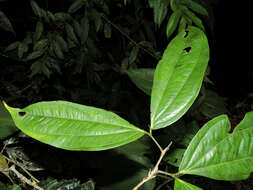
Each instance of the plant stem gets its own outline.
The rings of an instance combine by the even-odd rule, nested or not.
[[[124,36],[135,45],[142,49],[144,51],[157,60],[161,59],[160,58],[160,57],[155,56],[155,55],[145,48],[136,42],[131,38],[115,24],[110,21],[104,14],[101,14],[101,17],[112,26],[116,29]]]
[[[132,189],[135,190],[139,190],[137,189],[143,185],[143,184],[152,179],[156,177],[159,173],[159,172],[158,168],[163,158],[167,152],[170,148],[172,144],[172,142],[170,142],[170,143],[165,149],[161,149],[161,154],[154,168],[149,172],[147,177],[145,178],[138,184]],[[160,148],[160,145],[159,146]]]
[[[153,134],[147,133],[149,137],[150,137],[160,150],[162,153],[163,150],[161,146],[160,145],[152,135]]]
[[[31,186],[38,190],[42,190],[44,189],[40,187],[35,183],[37,182],[33,182],[28,179],[16,170],[15,165],[13,165],[8,169],[11,171],[16,174],[18,178],[26,183]]]

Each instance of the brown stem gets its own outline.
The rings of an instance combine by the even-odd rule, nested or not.
[[[132,189],[134,190],[138,190],[139,186],[140,187],[145,183],[150,180],[154,178],[158,175],[159,172],[157,171],[159,171],[158,168],[163,158],[167,152],[170,148],[172,144],[172,142],[170,142],[170,143],[166,148],[161,151],[161,153],[160,157],[157,162],[154,168],[149,172],[147,177],[145,178],[138,184]]]

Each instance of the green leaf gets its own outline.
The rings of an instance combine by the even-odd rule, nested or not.
[[[64,55],[62,49],[61,44],[54,40],[52,43],[53,47],[56,57],[60,59],[64,59]]]
[[[227,113],[228,111],[225,105],[224,101],[218,94],[213,91],[209,90],[205,90],[205,92],[203,96],[203,101],[198,109],[203,115],[209,118],[213,118],[219,115]]]
[[[184,4],[185,5],[189,8],[195,12],[203,15],[208,16],[208,13],[206,9],[200,4],[194,1],[190,0],[180,0],[180,4]]]
[[[30,4],[35,15],[39,17],[40,19],[42,17],[43,13],[42,14],[42,9],[40,8],[36,2],[37,1],[31,0],[30,3]]]
[[[28,45],[26,43],[22,42],[20,44],[19,42],[18,51],[18,56],[20,59],[23,58],[25,52],[26,53],[28,50]]]
[[[54,101],[50,102],[42,102],[31,105],[23,109],[13,108],[6,105],[6,107],[11,114],[16,126],[26,134],[40,141],[62,149],[73,150],[82,150],[91,151],[108,149],[120,146],[136,140],[145,134],[145,132],[131,124],[114,113],[97,108],[64,101]]]
[[[209,58],[209,48],[207,39],[203,31],[195,27],[189,27],[186,32],[184,31],[180,32],[170,43],[166,49],[161,60],[159,62],[156,69],[154,79],[151,98],[151,129],[157,129],[165,127],[173,123],[183,116],[185,112],[189,109],[198,95],[202,83]]]
[[[42,182],[42,186],[44,190],[93,190],[95,189],[95,185],[93,181],[91,180],[87,181],[86,183],[80,184],[80,181],[76,179],[62,180],[58,181],[55,179],[47,179],[46,181]]]
[[[0,28],[4,30],[12,33],[15,34],[15,32],[12,25],[10,21],[5,14],[1,11],[0,12]]]
[[[36,43],[33,48],[34,51],[41,51],[47,48],[49,44],[49,40],[47,39],[43,39],[37,42]]]
[[[36,25],[36,27],[34,35],[34,41],[38,41],[41,37],[44,30],[44,26],[42,22],[40,21],[38,21]]]
[[[16,47],[17,49],[20,43],[21,42],[17,41],[12,43],[6,47],[5,51],[11,51],[16,49]]]
[[[89,22],[88,18],[84,17],[83,19],[82,17],[81,24],[82,32],[81,37],[81,41],[83,45],[87,40],[89,32]]]
[[[74,13],[80,9],[81,7],[82,9],[82,7],[85,3],[87,1],[83,0],[75,0],[69,8],[68,11],[70,13]]]
[[[178,148],[174,150],[173,150],[167,154],[168,155],[164,157],[164,160],[168,162],[171,166],[172,165],[176,167],[180,167],[179,166],[182,160],[185,150],[185,149]]]
[[[181,16],[181,12],[182,11],[178,10],[174,12],[173,12],[169,19],[168,24],[167,22],[166,33],[168,39],[173,33],[176,29],[177,25],[178,27],[179,20]]]
[[[202,188],[200,188],[189,183],[178,178],[175,178],[174,190],[202,190]]]
[[[152,85],[153,85],[154,69],[144,68],[140,68],[142,69],[130,69],[126,71],[126,72],[133,83],[135,83],[135,85],[145,93],[148,95],[151,95]]]
[[[59,44],[61,48],[64,52],[68,52],[69,51],[67,42],[59,35],[57,34],[55,37],[57,44]]]
[[[133,64],[136,59],[138,55],[139,49],[139,47],[138,46],[134,46],[131,52],[130,51],[129,61],[129,66],[130,64],[131,66],[132,62]]]
[[[111,38],[111,35],[112,31],[111,26],[107,23],[105,23],[104,26],[104,34],[105,38]]]
[[[33,52],[26,57],[26,61],[28,61],[39,58],[41,56],[45,53],[45,50],[41,49],[42,50],[38,50]]]
[[[197,26],[204,31],[205,31],[205,29],[201,19],[197,17],[194,13],[187,8],[188,7],[183,6],[181,9],[185,16],[187,17],[191,20],[192,20],[193,23],[197,25],[195,26]]]
[[[34,77],[33,76],[41,73],[47,76],[47,78],[49,78],[51,73],[46,65],[46,63],[42,60],[40,59],[38,60],[34,63],[32,64],[30,70],[31,68],[32,73],[31,73],[30,77]]]
[[[250,174],[253,170],[253,143],[252,139],[253,133],[253,123],[251,122],[253,119],[253,112],[249,112],[245,117],[241,123],[236,127],[233,133],[229,134],[230,128],[230,123],[228,117],[224,115],[217,117],[210,121],[202,127],[193,139],[186,151],[184,155],[183,159],[179,168],[179,174],[191,174],[203,176],[219,180],[240,180],[248,178]]]
[[[151,1],[151,0],[149,1],[150,7],[152,7],[154,10],[154,21],[157,26],[160,27],[161,24],[165,18],[167,14],[169,2],[169,0],[161,0]]]
[[[70,24],[66,24],[65,27],[66,32],[68,37],[76,44],[79,44],[79,42],[76,35],[74,31],[74,29]]]

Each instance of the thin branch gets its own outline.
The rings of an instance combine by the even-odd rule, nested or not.
[[[170,148],[172,144],[172,142],[170,142],[170,143],[166,148],[161,151],[161,153],[160,157],[157,162],[154,168],[149,172],[147,177],[145,178],[138,184],[133,188],[133,190],[137,190],[145,183],[150,180],[154,178],[158,175],[158,170],[159,172],[158,168],[163,158],[167,152]]]
[[[43,188],[39,187],[36,182],[32,181],[31,181],[28,179],[23,175],[16,170],[15,165],[13,165],[8,169],[11,171],[16,174],[16,175],[20,180],[25,182],[27,184],[33,187],[38,190],[43,190]]]
[[[160,58],[160,57],[155,56],[154,54],[142,46],[136,42],[123,31],[115,24],[110,21],[104,14],[101,14],[101,17],[112,26],[116,29],[124,36],[135,45],[142,49],[144,51],[157,60],[161,59]]]
[[[32,174],[25,169],[21,164],[17,163],[14,161],[3,155],[5,159],[9,161],[10,162],[11,162],[16,165],[20,168],[28,175],[36,182],[39,183],[39,180],[35,178]]]
[[[162,153],[163,150],[161,146],[160,145],[152,135],[153,134],[148,134],[149,136],[154,142],[160,150]]]

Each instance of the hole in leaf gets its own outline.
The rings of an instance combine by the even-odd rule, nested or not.
[[[186,29],[185,32],[184,38],[187,38],[189,33],[188,29],[187,31]]]
[[[179,160],[177,159],[175,159],[174,162],[175,163]]]
[[[18,112],[19,116],[21,116],[21,117],[26,115],[26,112]]]
[[[188,54],[190,52],[192,47],[187,47],[184,49]]]

